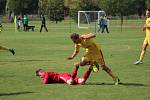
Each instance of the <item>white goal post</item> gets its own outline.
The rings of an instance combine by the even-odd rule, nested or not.
[[[78,28],[89,28],[90,24],[92,21],[96,21],[98,24],[98,20],[99,22],[101,15],[102,17],[106,16],[106,15],[105,11],[78,11]],[[84,20],[84,22],[85,26],[81,26],[82,20]],[[90,19],[91,17],[91,15],[93,19],[92,20]],[[81,19],[81,17],[82,17],[82,18]]]

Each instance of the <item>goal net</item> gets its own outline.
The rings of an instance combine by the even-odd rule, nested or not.
[[[105,11],[78,11],[78,28],[92,28],[96,27],[100,19],[101,18],[105,16],[106,16],[106,15]]]

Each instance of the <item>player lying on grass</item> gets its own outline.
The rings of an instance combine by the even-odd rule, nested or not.
[[[14,56],[15,52],[14,49],[9,49],[5,47],[0,46],[0,50],[5,50],[11,52]]]
[[[101,65],[102,69],[108,73],[112,78],[114,80],[114,84],[117,85],[118,85],[119,81],[118,77],[113,74],[110,68],[106,66],[102,52],[101,48],[97,46],[97,44],[91,40],[93,39],[91,38],[95,38],[96,36],[96,35],[91,33],[89,34],[80,35],[76,33],[72,33],[70,37],[73,42],[74,42],[75,46],[75,48],[73,54],[69,57],[67,58],[70,60],[74,58],[79,52],[81,46],[82,47],[86,49],[84,50],[86,50],[84,55],[81,60],[79,64],[81,66],[89,65],[94,64],[98,64],[98,66],[93,66],[93,71],[96,72],[99,70],[99,65]]]
[[[143,28],[143,31],[146,31],[146,36],[143,43],[141,52],[139,60],[134,63],[135,65],[142,64],[143,64],[143,61],[144,55],[148,46],[149,44],[150,46],[150,10],[149,8],[146,12],[146,16],[147,16],[146,22]]]
[[[84,74],[82,78],[78,78],[77,75],[77,73],[79,66],[76,66],[73,72],[72,73],[72,74],[67,73],[69,72],[63,73],[62,74],[60,73],[48,71],[46,71],[42,69],[38,69],[36,72],[36,76],[40,76],[38,77],[42,78],[42,82],[45,84],[58,83],[65,83],[70,85],[81,84],[85,84],[86,81],[90,74],[92,70],[92,69],[90,66],[88,69]]]

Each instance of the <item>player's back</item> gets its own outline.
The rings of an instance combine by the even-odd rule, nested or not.
[[[46,72],[48,79],[48,83],[58,83],[59,81],[59,74],[55,72]]]
[[[83,39],[81,42],[81,46],[86,49],[86,52],[94,52],[92,51],[97,52],[99,52],[99,48],[100,49],[98,45],[94,42],[92,41],[94,40],[88,39]]]

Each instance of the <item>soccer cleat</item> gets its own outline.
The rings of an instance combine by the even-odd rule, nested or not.
[[[91,66],[93,66],[93,72],[98,72],[99,70],[99,65],[96,63],[95,63]]]
[[[143,63],[143,61],[139,60],[135,62],[134,65],[144,64]]]
[[[14,56],[15,52],[14,49],[9,49],[9,50]]]
[[[117,76],[116,79],[114,81],[114,85],[118,85],[120,81],[120,80]]]

